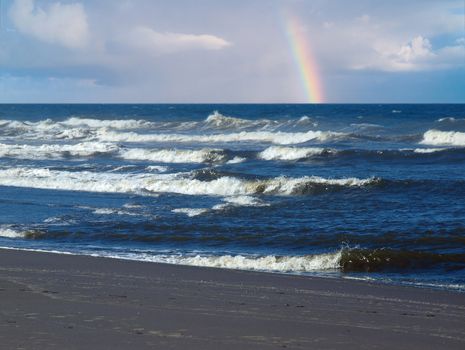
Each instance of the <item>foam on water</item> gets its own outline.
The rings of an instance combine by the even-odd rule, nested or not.
[[[461,146],[465,146],[465,132],[451,131],[428,130],[423,136],[422,144],[435,145],[444,145]]]
[[[141,160],[165,163],[193,163],[216,162],[223,161],[226,157],[222,150],[218,149],[200,149],[196,150],[174,149],[155,149],[155,150],[136,148],[127,149],[121,150],[120,155],[123,159],[134,160]]]
[[[186,215],[189,217],[193,217],[201,215],[209,211],[209,209],[203,208],[179,208],[171,210],[174,213],[181,213]]]
[[[98,208],[93,211],[93,214],[100,215],[121,215],[136,216],[140,216],[141,214],[124,210],[113,208]]]
[[[326,153],[332,152],[331,150],[327,150],[323,148],[313,147],[299,148],[295,147],[272,146],[259,153],[259,158],[266,160],[297,160],[319,155]]]
[[[7,226],[0,226],[0,237],[13,238],[23,238],[24,236],[24,232],[18,231],[11,228]]]
[[[414,148],[414,153],[418,153],[423,154],[433,153],[443,151],[448,149],[446,148],[416,148],[415,150]]]
[[[21,145],[0,143],[0,157],[4,157],[24,159],[56,159],[72,157],[89,157],[99,155],[104,155],[117,157],[128,160],[135,160],[165,163],[209,163],[225,161],[226,157],[223,150],[219,149],[159,149],[137,148],[123,148],[113,143],[91,142],[83,142],[76,144],[51,144],[33,145],[23,144]],[[235,159],[236,162],[241,159]]]
[[[243,196],[239,196],[229,197],[223,198],[223,201],[227,203],[242,206],[250,206],[257,207],[270,206],[270,204],[263,201],[257,198],[252,196],[242,195]]]
[[[377,183],[379,179],[372,178],[366,179],[351,178],[335,179],[326,179],[321,177],[309,176],[298,178],[277,177],[265,180],[246,180],[228,176],[224,176],[211,181],[202,181],[188,177],[184,174],[127,174],[92,172],[87,171],[75,172],[62,171],[39,168],[11,168],[0,170],[0,185],[46,189],[95,192],[148,194],[155,193],[175,193],[189,195],[234,196],[259,194],[274,195],[297,195],[310,193],[318,186],[359,187]]]
[[[233,128],[237,129],[259,125],[266,125],[272,122],[269,120],[251,120],[243,119],[232,117],[225,116],[218,112],[219,111],[215,111],[205,119],[205,124],[208,126],[212,126],[218,129],[226,129]]]
[[[338,270],[341,258],[341,252],[335,253],[331,253],[315,255],[295,256],[277,256],[273,255],[261,256],[230,255],[214,256],[207,256],[197,255],[192,257],[178,256],[156,257],[152,259],[148,257],[145,259],[175,264],[232,269],[265,271],[276,272],[285,272],[302,273],[315,271],[332,270]]]
[[[167,142],[190,143],[196,142],[201,143],[219,143],[242,142],[261,142],[279,144],[283,145],[304,143],[310,141],[316,141],[323,142],[340,138],[348,135],[329,131],[311,131],[295,133],[285,132],[253,131],[247,131],[224,134],[171,134],[167,133],[147,134],[143,134],[132,132],[117,132],[103,129],[97,131],[96,138],[101,141],[110,142],[155,142],[162,143]]]
[[[247,160],[245,159],[247,158],[241,157],[236,156],[230,160],[225,163],[228,164],[236,164],[241,163]]]
[[[71,157],[87,157],[102,154],[113,154],[118,152],[119,148],[117,145],[109,143],[93,142],[82,142],[84,143],[72,144],[53,144],[31,145],[24,144],[20,145],[16,144],[8,144],[0,143],[0,157],[7,157],[25,159],[39,159]]]

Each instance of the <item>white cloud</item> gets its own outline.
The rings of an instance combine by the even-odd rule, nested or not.
[[[385,71],[416,71],[433,70],[461,66],[465,65],[465,46],[460,43],[453,46],[446,46],[438,49],[434,49],[431,43],[428,39],[418,35],[409,42],[398,47],[384,49],[379,46],[375,50],[377,53],[372,62],[358,68],[378,69]]]
[[[228,41],[217,36],[206,34],[198,35],[166,32],[166,33],[157,32],[150,28],[145,26],[138,26],[131,30],[128,35],[124,38],[125,43],[131,46],[145,51],[148,53],[156,55],[176,52],[193,49],[218,50],[222,49],[231,45]]]
[[[427,59],[433,57],[434,55],[432,51],[432,46],[429,40],[420,36],[416,36],[411,42],[406,45],[402,46],[397,54],[397,57],[400,62],[410,63],[418,60]]]
[[[464,67],[465,63],[465,42],[462,38],[448,42],[441,38],[444,34],[451,35],[455,31],[449,31],[449,27],[445,26],[443,22],[447,20],[452,23],[456,16],[452,14],[448,17],[441,16],[437,19],[428,11],[429,27],[424,17],[418,17],[415,23],[400,17],[396,18],[384,17],[374,14],[366,14],[349,18],[342,18],[337,21],[328,16],[321,20],[319,28],[314,24],[308,28],[308,35],[312,38],[314,46],[320,60],[330,69],[345,70],[363,70],[393,72],[428,71]],[[332,26],[327,26],[328,19],[332,19]]]
[[[87,44],[89,35],[86,13],[81,3],[63,4],[57,2],[50,5],[47,9],[43,9],[37,6],[34,0],[15,0],[10,10],[10,16],[15,26],[20,32],[34,37],[42,41],[54,44],[59,44],[69,48],[79,48],[83,47]]]

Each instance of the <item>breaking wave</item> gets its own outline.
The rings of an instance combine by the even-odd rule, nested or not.
[[[254,120],[244,119],[226,116],[223,115],[217,111],[216,111],[211,114],[205,119],[204,124],[207,128],[222,129],[233,129],[260,128],[268,128],[273,126],[275,127],[281,124],[277,121],[265,119]]]
[[[369,272],[392,271],[398,271],[417,270],[429,268],[444,264],[449,264],[454,265],[458,268],[465,268],[465,254],[444,254],[416,251],[400,251],[388,249],[377,249],[373,250],[363,249],[347,249],[342,251],[340,262],[340,267],[343,272]]]
[[[242,142],[262,142],[286,145],[303,143],[311,141],[317,141],[322,142],[337,139],[345,136],[346,134],[328,131],[311,131],[295,133],[288,132],[250,131],[245,131],[237,133],[219,134],[200,134],[196,135],[190,134],[143,134],[132,132],[117,132],[103,129],[97,131],[96,138],[101,141],[112,142],[156,142],[160,143],[167,142],[192,143],[192,142],[205,143],[219,143]]]
[[[307,272],[327,270],[335,270],[339,268],[339,263],[341,256],[341,252],[331,253],[314,255],[298,256],[277,256],[271,255],[258,257],[241,255],[205,256],[198,255],[191,257],[165,257],[163,262],[175,264],[209,267],[233,269],[246,270],[268,271],[275,272]]]
[[[115,144],[95,142],[84,142],[86,143],[70,144],[54,144],[32,145],[28,145],[8,144],[0,143],[0,157],[7,157],[25,159],[41,159],[71,157],[87,157],[102,154],[113,154],[119,151],[119,147]]]
[[[223,150],[219,149],[159,149],[137,148],[125,148],[113,143],[91,142],[84,142],[76,144],[53,144],[31,145],[5,144],[0,142],[0,157],[4,157],[24,159],[58,159],[72,157],[88,157],[102,155],[113,156],[129,160],[136,160],[166,163],[208,163],[219,162],[227,159]]]
[[[443,254],[408,251],[399,251],[383,249],[367,250],[345,248],[335,252],[310,255],[292,256],[278,256],[274,255],[258,256],[236,255],[208,256],[197,255],[192,257],[178,256],[157,257],[143,259],[176,264],[246,270],[254,270],[276,272],[283,272],[300,273],[331,270],[338,270],[346,273],[353,272],[412,271],[438,267],[444,264],[451,264],[458,268],[465,268],[465,254]]]
[[[278,177],[264,180],[246,180],[229,176],[223,176],[210,181],[204,181],[189,177],[188,174],[128,174],[89,172],[89,171],[74,172],[54,170],[40,168],[12,168],[0,170],[0,185],[46,189],[96,192],[145,194],[162,193],[173,193],[190,195],[234,196],[259,194],[270,195],[302,195],[314,193],[317,191],[326,190],[330,187],[359,187],[378,183],[382,180],[376,178],[362,179],[355,178],[329,179],[313,176],[297,178]]]
[[[292,147],[272,146],[259,153],[259,158],[266,160],[296,160],[305,159],[310,157],[324,154],[335,153],[335,151],[323,148],[313,147],[308,147],[302,148]]]
[[[0,237],[11,238],[23,238],[24,236],[24,232],[15,230],[8,226],[0,226]]]
[[[166,163],[210,163],[223,161],[227,158],[223,150],[217,149],[200,149],[196,150],[174,149],[159,149],[155,150],[136,148],[132,148],[130,149],[125,149],[120,152],[120,156],[124,159],[131,160],[141,160]]]
[[[461,146],[465,146],[465,132],[451,131],[428,130],[423,136],[422,144],[435,145],[442,145]]]

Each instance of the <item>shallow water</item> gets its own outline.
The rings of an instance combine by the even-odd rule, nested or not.
[[[184,264],[366,279],[465,290],[465,105],[0,105],[0,246],[6,247],[67,252]]]

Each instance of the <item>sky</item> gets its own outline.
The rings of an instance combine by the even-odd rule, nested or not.
[[[465,0],[455,0],[174,0],[0,0],[0,103],[319,103],[465,103]]]

